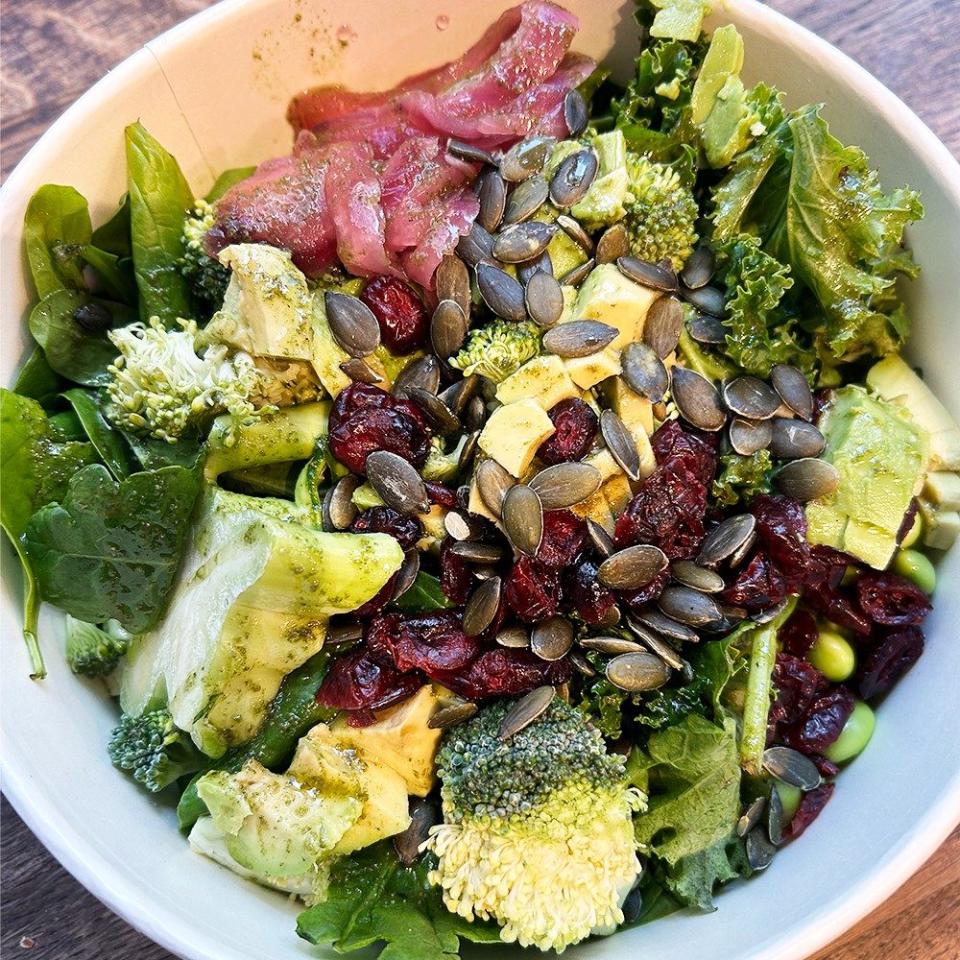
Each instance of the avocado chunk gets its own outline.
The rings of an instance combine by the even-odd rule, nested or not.
[[[659,298],[660,293],[635,283],[624,276],[615,264],[601,264],[594,269],[580,286],[576,303],[572,312],[571,320],[596,320],[616,328],[620,332],[610,345],[611,349],[620,350],[628,344],[642,338],[644,323],[649,307]]]
[[[563,359],[556,355],[545,354],[533,358],[525,363],[499,384],[496,393],[497,400],[504,404],[510,404],[523,399],[534,399],[544,410],[548,410],[562,400],[579,396],[579,391],[570,374]]]
[[[806,509],[809,541],[843,550],[877,569],[886,568],[896,548],[897,533],[912,499],[922,483],[928,456],[928,436],[904,408],[872,396],[861,387],[849,386],[836,390],[819,423],[827,442],[822,457],[836,467],[840,474],[840,485],[833,494],[809,503]]]
[[[599,160],[597,173],[587,193],[571,210],[574,217],[590,229],[598,229],[622,219],[626,213],[625,205],[629,190],[629,177],[626,162],[626,143],[623,131],[616,129],[593,137],[591,142]]]
[[[621,372],[620,351],[607,347],[598,352],[584,357],[569,358],[564,361],[567,372],[575,384],[582,389],[586,390],[611,377],[618,376]]]
[[[498,408],[489,418],[478,439],[480,448],[516,478],[521,478],[527,471],[541,443],[556,431],[544,408],[533,399],[522,399]]]

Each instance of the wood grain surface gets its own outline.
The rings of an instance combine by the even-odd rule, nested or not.
[[[156,34],[208,5],[208,0],[2,0],[2,92],[0,96],[0,174],[5,176],[47,127],[73,101],[108,70]],[[860,62],[905,101],[930,125],[956,156],[960,156],[960,0],[772,0],[769,4],[820,34]],[[43,849],[4,800],[0,811],[2,883],[2,914],[0,918],[0,956],[5,960],[93,960],[108,957],[117,960],[174,960],[168,952],[142,937],[80,887]],[[815,958],[819,960],[956,960],[960,957],[960,830],[956,831],[925,866],[885,904]]]

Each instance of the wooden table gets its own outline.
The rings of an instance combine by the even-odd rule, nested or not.
[[[9,171],[49,124],[101,75],[151,37],[207,5],[209,0],[11,0],[4,4],[1,174]],[[900,96],[934,129],[956,156],[960,154],[960,0],[771,0],[771,5],[824,36],[860,62]],[[174,960],[168,952],[143,938],[82,889],[44,850],[4,801],[2,809],[2,957],[6,960],[92,960],[109,956],[118,960]],[[960,829],[894,897],[819,956],[817,960],[954,960],[960,956]]]

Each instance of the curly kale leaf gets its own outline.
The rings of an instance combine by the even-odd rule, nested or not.
[[[712,494],[717,503],[726,506],[733,506],[739,503],[747,503],[757,495],[770,492],[773,466],[772,458],[768,450],[761,450],[750,456],[744,456],[731,452],[720,456],[719,472],[712,485]]]
[[[665,885],[672,895],[685,905],[706,912],[714,910],[713,893],[716,886],[744,876],[749,876],[751,872],[747,859],[743,842],[733,833],[706,849],[682,858],[673,866],[666,869]]]

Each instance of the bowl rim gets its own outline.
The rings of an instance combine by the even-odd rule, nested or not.
[[[0,758],[3,792],[22,820],[53,856],[84,887],[140,933],[185,960],[247,960],[243,955],[218,943],[165,907],[149,907],[85,838],[68,827],[52,799],[31,793],[29,772],[8,763],[5,750]],[[960,763],[951,781],[915,824],[873,869],[856,880],[840,903],[808,915],[787,940],[759,947],[754,960],[802,960],[830,943],[883,902],[927,860],[960,822]],[[756,0],[720,0],[713,13],[732,16],[762,36],[812,54],[881,115],[895,121],[914,143],[914,153],[960,210],[960,165],[943,143],[905,103],[858,63],[816,34]],[[59,116],[21,159],[0,188],[0,204],[20,191],[20,180],[27,181],[34,166],[61,149],[73,125],[85,115],[89,105],[110,96],[145,71],[155,71],[159,62],[151,47],[154,43],[170,47],[251,5],[250,0],[222,0],[165,31],[126,58],[90,88]]]

